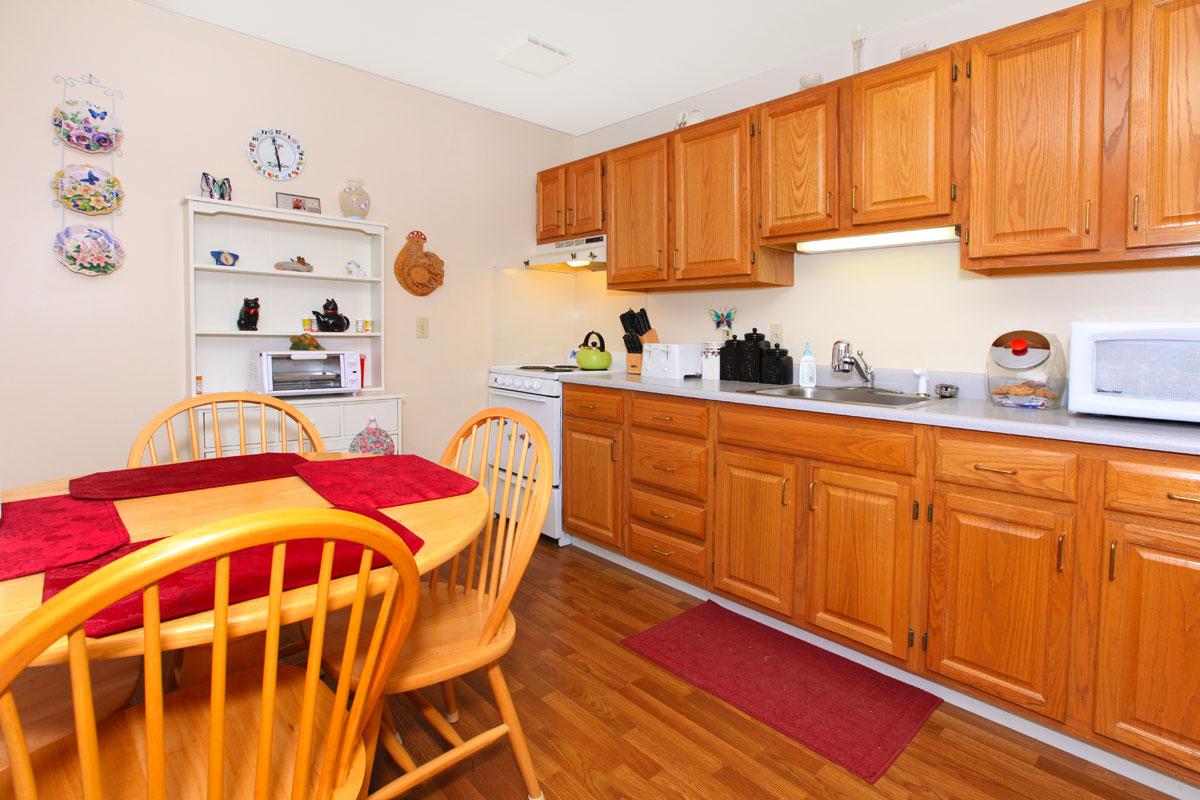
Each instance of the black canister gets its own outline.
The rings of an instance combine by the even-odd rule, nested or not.
[[[765,335],[758,332],[757,328],[753,328],[752,332],[745,334],[738,351],[738,380],[749,382],[761,382],[761,359],[763,350],[768,346],[765,340]]]
[[[725,342],[720,351],[720,379],[733,381],[738,380],[738,358],[741,344],[735,335]]]
[[[761,382],[778,385],[787,385],[793,382],[793,360],[786,349],[782,349],[777,342],[774,347],[763,351],[761,359]]]

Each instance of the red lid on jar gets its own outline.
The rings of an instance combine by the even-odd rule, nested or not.
[[[1025,356],[1028,352],[1028,343],[1026,339],[1022,338],[1014,338],[1010,344],[1010,348],[1014,356]]]

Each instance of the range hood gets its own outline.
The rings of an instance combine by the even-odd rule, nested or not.
[[[574,274],[584,270],[601,271],[606,269],[607,244],[605,234],[560,241],[538,246],[532,256],[524,261],[525,266],[530,269]]]

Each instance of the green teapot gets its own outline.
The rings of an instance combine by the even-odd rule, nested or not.
[[[612,354],[605,350],[604,338],[596,331],[589,331],[577,351],[576,360],[579,367],[584,370],[604,370],[609,369],[612,363]],[[597,344],[592,344],[593,336]]]

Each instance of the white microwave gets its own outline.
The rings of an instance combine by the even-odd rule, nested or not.
[[[1073,412],[1195,422],[1200,422],[1200,323],[1109,323],[1075,322],[1071,329],[1068,408]]]
[[[296,396],[341,393],[354,393],[362,390],[362,373],[360,355],[357,351],[261,351],[250,354],[249,385],[252,391],[277,396]]]

